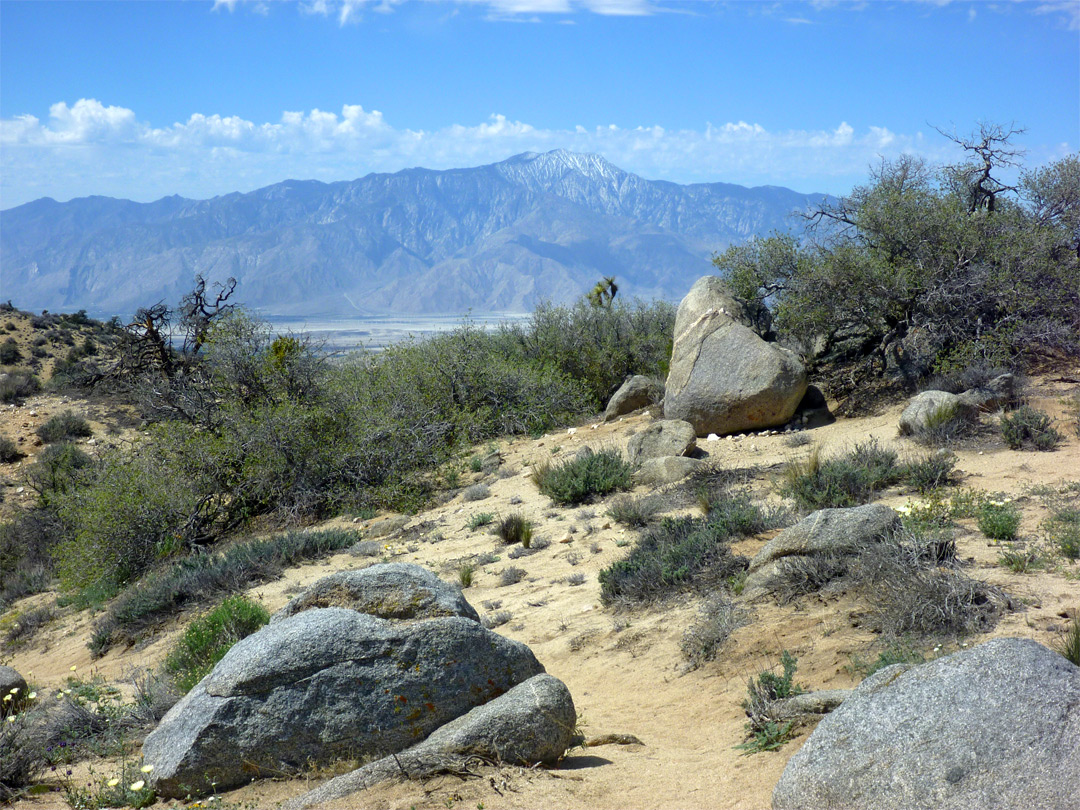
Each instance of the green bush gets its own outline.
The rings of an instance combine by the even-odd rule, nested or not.
[[[12,365],[18,362],[23,358],[17,343],[14,339],[10,337],[0,344],[0,365]]]
[[[1074,617],[1069,624],[1055,648],[1060,654],[1076,666],[1080,666],[1080,618]]]
[[[1020,574],[1041,566],[1042,562],[1042,556],[1036,548],[1025,548],[1009,543],[1004,549],[999,552],[999,563],[1015,573]]]
[[[118,590],[144,573],[156,562],[180,550],[184,541],[185,527],[192,515],[197,513],[199,494],[188,481],[175,474],[175,469],[153,444],[148,444],[129,454],[111,452],[91,468],[81,485],[53,497],[52,502],[66,530],[64,539],[54,548],[53,553],[62,590],[99,600],[114,595]]]
[[[494,513],[482,512],[472,515],[469,519],[467,525],[470,530],[474,530],[490,524],[494,521],[495,516]]]
[[[631,486],[632,465],[625,461],[617,451],[604,449],[597,452],[587,451],[573,459],[557,465],[545,464],[535,467],[532,476],[540,491],[559,504],[573,505],[590,501],[597,496],[604,495],[616,490],[627,489]]]
[[[51,506],[57,498],[66,494],[78,485],[81,480],[91,472],[93,461],[89,455],[70,442],[59,442],[48,446],[38,455],[34,464],[30,465],[25,474],[27,485],[37,493],[43,505]]]
[[[665,518],[658,526],[648,529],[634,545],[628,556],[600,572],[601,598],[607,604],[622,598],[640,603],[660,599],[706,576],[717,583],[722,583],[748,566],[748,560],[731,553],[729,543],[732,537],[758,533],[773,525],[771,516],[752,503],[745,494],[736,494],[727,499],[704,518]]]
[[[751,678],[748,683],[748,698],[742,705],[749,720],[745,725],[748,741],[735,747],[748,755],[765,751],[776,750],[791,738],[794,727],[794,721],[781,722],[773,717],[774,707],[777,702],[802,693],[804,689],[792,681],[797,668],[797,659],[784,649],[781,654],[782,676],[770,670],[762,671],[756,679]]]
[[[15,441],[6,436],[0,436],[0,463],[10,463],[18,460],[22,456]]]
[[[92,436],[93,432],[88,422],[83,418],[70,411],[65,411],[50,418],[37,429],[36,433],[46,444],[72,438],[79,438]]]
[[[26,510],[20,510],[6,522],[0,524],[0,610],[16,599],[46,590],[50,587],[53,576],[52,549],[62,536],[63,529],[52,510],[42,508],[33,508]]]
[[[621,496],[612,500],[608,507],[606,514],[618,523],[633,528],[645,527],[662,508],[661,500],[653,495],[640,498],[633,498],[629,496]]]
[[[538,305],[529,322],[503,326],[496,336],[507,355],[557,369],[585,386],[592,411],[601,410],[628,375],[666,376],[672,348],[675,308],[665,301],[633,302],[616,301],[610,306],[594,306],[583,300],[570,307],[560,307],[549,304]]]
[[[921,494],[925,495],[947,485],[958,458],[953,454],[946,451],[929,454],[924,457],[910,461],[903,465],[903,479]]]
[[[266,538],[237,543],[219,554],[198,554],[183,558],[151,574],[122,594],[110,604],[103,617],[96,622],[89,647],[95,656],[100,656],[117,643],[135,644],[150,629],[188,607],[277,578],[285,567],[310,559],[317,559],[355,544],[360,536],[354,531],[328,530],[317,532],[290,532]]]
[[[505,544],[515,544],[520,543],[527,548],[530,544],[533,531],[532,523],[525,518],[521,513],[513,513],[500,520],[495,529],[495,533]]]
[[[853,655],[850,667],[845,668],[853,674],[858,674],[865,679],[879,670],[897,664],[921,664],[926,662],[926,657],[906,641],[902,640],[888,643],[873,661],[864,661],[857,655]]]
[[[980,507],[977,518],[977,524],[980,531],[988,538],[999,541],[1010,541],[1016,538],[1021,519],[1020,510],[1010,503],[1002,501],[987,501]]]
[[[40,391],[41,387],[40,382],[35,375],[23,372],[15,372],[7,375],[0,383],[0,403],[15,403]]]
[[[242,596],[227,597],[220,605],[202,617],[192,622],[170,650],[164,662],[164,668],[173,678],[177,689],[186,693],[208,674],[235,643],[256,631],[269,621],[270,615],[263,606]]]
[[[925,421],[917,426],[912,437],[921,444],[936,447],[944,447],[954,445],[961,439],[972,434],[977,427],[977,422],[965,417],[955,405],[943,405],[928,415]]]
[[[1061,434],[1053,428],[1051,418],[1045,413],[1026,406],[1022,406],[1009,414],[1003,415],[1000,423],[1002,436],[1009,448],[1016,450],[1030,447],[1040,451],[1053,451],[1062,439]]]
[[[878,491],[901,480],[904,470],[897,462],[897,454],[881,447],[871,440],[856,446],[844,456],[823,460],[815,447],[805,462],[791,462],[787,466],[781,492],[794,499],[801,508],[810,511],[826,508],[850,507],[870,502]]]

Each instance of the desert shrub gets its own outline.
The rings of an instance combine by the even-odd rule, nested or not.
[[[684,632],[680,645],[681,650],[691,669],[696,669],[715,658],[720,649],[734,631],[749,621],[746,611],[720,595],[715,595],[706,599],[700,607],[698,619]]]
[[[537,466],[533,473],[533,479],[540,491],[557,503],[571,505],[581,504],[592,500],[597,496],[604,495],[617,490],[630,488],[632,465],[625,461],[617,451],[605,449],[597,452],[588,451],[572,459],[557,465],[546,464]]]
[[[17,342],[11,337],[0,343],[0,365],[12,365],[18,362],[23,358]]]
[[[23,372],[15,372],[9,374],[0,381],[0,403],[14,403],[41,391],[40,381],[35,375]]]
[[[18,460],[22,456],[15,441],[6,436],[0,436],[0,463],[10,463]]]
[[[961,636],[976,632],[984,632],[993,627],[999,614],[1010,606],[1009,598],[999,590],[950,567],[942,566],[940,545],[925,538],[900,537],[892,543],[882,543],[860,555],[854,576],[870,604],[872,622],[887,640],[908,637]]]
[[[484,484],[475,484],[465,489],[464,498],[467,501],[476,501],[485,499],[490,496],[490,488]]]
[[[284,568],[304,560],[317,559],[353,545],[358,539],[357,533],[343,530],[328,530],[317,532],[289,532],[266,538],[236,543],[220,553],[198,554],[185,557],[151,574],[123,593],[109,605],[103,616],[95,624],[93,636],[89,644],[92,654],[102,655],[116,643],[134,644],[152,628],[189,607],[277,578]]]
[[[889,642],[876,658],[870,661],[863,660],[859,655],[852,655],[850,666],[845,668],[853,674],[858,674],[865,679],[879,670],[897,664],[921,664],[926,662],[925,656],[910,644],[908,640],[902,639]]]
[[[1037,548],[1032,547],[1028,548],[1011,543],[999,552],[998,560],[1001,565],[1016,573],[1021,574],[1038,567],[1043,563],[1042,556]]]
[[[31,608],[14,615],[5,634],[5,644],[10,645],[16,645],[25,640],[31,639],[38,630],[47,625],[56,615],[54,609],[47,605]]]
[[[745,558],[731,554],[728,541],[734,536],[755,533],[767,525],[764,513],[745,494],[732,497],[728,508],[714,510],[705,518],[666,518],[657,526],[648,529],[634,545],[629,555],[600,572],[601,598],[606,604],[621,599],[643,602],[659,599],[692,582],[706,577],[720,584],[735,573],[746,568],[749,563]]]
[[[473,514],[469,519],[467,525],[470,530],[474,530],[493,523],[495,517],[494,513],[484,512]]]
[[[460,586],[464,589],[472,586],[475,572],[475,566],[471,564],[467,563],[461,566],[458,571],[458,579]]]
[[[269,621],[270,615],[263,606],[242,596],[232,596],[222,601],[220,605],[190,624],[169,652],[164,662],[164,670],[171,674],[178,689],[182,692],[187,692],[207,674],[235,643],[259,629]]]
[[[21,510],[0,526],[0,608],[14,600],[49,588],[53,579],[52,549],[62,536],[63,528],[52,511],[44,508],[34,508],[26,510]]]
[[[520,543],[528,548],[532,538],[533,528],[532,523],[525,518],[522,513],[511,513],[502,519],[496,526],[494,532],[504,543],[511,544]]]
[[[621,496],[612,500],[605,513],[618,523],[634,528],[645,527],[662,508],[662,502],[656,496],[648,496],[640,498],[634,498],[630,496]]]
[[[974,433],[977,427],[977,421],[967,418],[956,405],[942,405],[928,415],[926,419],[915,428],[911,438],[921,444],[934,447],[945,447],[954,445]]]
[[[784,649],[781,654],[782,675],[778,675],[771,670],[766,670],[748,681],[748,698],[742,704],[748,719],[745,727],[749,740],[735,747],[749,754],[778,749],[791,738],[794,727],[794,721],[782,722],[773,715],[777,702],[802,693],[804,688],[794,683],[794,675],[797,670],[797,659]]]
[[[36,430],[37,434],[45,443],[50,443],[73,438],[87,437],[92,435],[92,430],[88,422],[83,418],[70,411],[65,411],[55,415],[49,419]]]
[[[909,461],[903,465],[903,480],[922,494],[926,494],[948,484],[950,476],[955,466],[957,459],[954,454],[947,452],[937,452]]]
[[[519,567],[509,566],[500,573],[499,580],[499,585],[504,587],[512,585],[517,583],[524,579],[527,573],[525,570]]]
[[[1059,641],[1054,647],[1059,653],[1076,666],[1080,666],[1080,618],[1074,617],[1070,622]]]
[[[800,508],[809,511],[825,508],[851,507],[872,501],[878,491],[901,480],[904,471],[897,462],[897,454],[881,447],[873,440],[857,445],[845,455],[830,459],[822,459],[817,449],[812,450],[806,462],[792,461],[786,466],[782,488],[783,494],[793,498]]]
[[[959,394],[972,389],[986,388],[990,382],[1001,375],[1014,372],[1011,368],[993,363],[984,357],[975,357],[969,362],[964,364],[948,363],[941,366],[936,374],[927,380],[921,390],[939,390],[955,394]]]
[[[9,715],[6,711],[0,711],[0,776],[0,803],[12,803],[43,774],[48,771],[49,763],[44,754],[46,742],[41,720],[42,712],[36,708]]]
[[[602,408],[628,375],[638,374],[665,377],[672,347],[675,309],[670,303],[660,301],[627,303],[620,300],[609,306],[594,306],[583,300],[570,307],[539,304],[528,322],[503,326],[496,337],[509,355],[555,368],[584,385],[594,412]]]
[[[62,590],[96,599],[107,598],[149,569],[154,563],[180,550],[186,525],[197,509],[199,494],[188,481],[173,473],[168,459],[153,451],[160,449],[149,444],[131,454],[111,453],[91,468],[85,482],[54,497],[56,511],[66,530],[65,538],[52,550]]]
[[[38,455],[36,461],[25,471],[26,484],[38,494],[42,504],[50,506],[57,497],[62,496],[78,486],[83,476],[91,472],[93,461],[90,456],[69,442],[59,442],[48,446]]]
[[[1010,541],[1016,538],[1021,519],[1021,511],[1014,505],[1005,501],[987,501],[980,507],[977,518],[977,525],[980,531],[988,538],[999,541]]]
[[[1002,436],[1008,447],[1015,450],[1029,447],[1042,451],[1053,451],[1062,439],[1061,435],[1052,425],[1052,420],[1047,414],[1027,406],[1022,406],[1011,413],[1002,416],[1000,424]]]

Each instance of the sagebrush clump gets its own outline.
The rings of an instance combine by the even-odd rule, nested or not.
[[[577,505],[617,490],[630,488],[632,467],[616,450],[604,449],[596,452],[586,451],[573,459],[557,465],[546,464],[535,467],[533,474],[533,480],[541,491],[557,503],[569,505]]]

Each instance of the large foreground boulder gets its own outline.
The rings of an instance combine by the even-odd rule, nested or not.
[[[814,808],[843,808],[847,810],[971,810],[978,807],[1005,810],[1078,810],[1080,803],[1080,668],[1032,640],[997,639],[917,667],[898,665],[881,670],[864,681],[834,712],[826,717],[788,763],[772,795],[773,810],[810,810]]]
[[[472,756],[489,761],[529,767],[541,763],[554,764],[573,743],[576,711],[569,691],[561,681],[546,673],[533,677],[492,701],[441,727],[423,742],[394,756],[381,759],[341,776],[286,804],[285,810],[296,810],[343,797],[388,779],[403,778],[419,779],[444,771],[461,769]]]
[[[709,309],[675,338],[665,391],[664,418],[688,421],[698,435],[723,434],[784,425],[791,419],[807,388],[807,378],[804,366],[794,353],[761,339],[755,332],[722,312]]]
[[[826,509],[813,512],[795,525],[784,530],[763,546],[750,562],[743,594],[748,599],[756,598],[771,592],[775,584],[784,582],[791,567],[810,557],[838,558],[857,553],[869,543],[886,538],[900,527],[900,516],[891,508],[878,504],[868,504],[859,507]]]
[[[419,566],[400,563],[389,563],[369,567],[364,569],[339,572],[320,579],[291,601],[270,619],[273,623],[312,608],[342,607],[386,619],[397,619],[401,620],[459,616],[479,621],[479,617],[474,608],[466,601],[459,588],[442,580],[432,572]]]
[[[150,780],[160,795],[179,798],[239,786],[258,776],[268,776],[341,759],[380,756],[402,750],[424,739],[433,731],[544,670],[527,646],[490,632],[474,620],[458,616],[405,621],[385,620],[341,607],[312,608],[275,622],[236,644],[207,676],[167,714],[144,743],[143,760],[153,767]]]

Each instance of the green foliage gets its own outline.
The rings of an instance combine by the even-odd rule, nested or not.
[[[921,664],[926,662],[926,657],[906,640],[896,640],[887,644],[884,650],[879,653],[876,659],[869,661],[863,660],[859,655],[851,655],[851,665],[846,669],[853,674],[859,674],[865,679],[879,670],[897,664]]]
[[[632,465],[622,459],[616,450],[604,449],[597,452],[589,451],[558,465],[544,464],[535,467],[532,476],[540,491],[557,503],[570,505],[588,502],[594,498],[621,489],[629,489],[631,482]]]
[[[270,614],[263,606],[242,596],[232,596],[222,601],[220,605],[190,624],[168,653],[163,668],[172,676],[179,691],[186,693],[208,674],[235,643],[259,629],[269,621]]]
[[[662,508],[661,500],[653,495],[640,498],[633,498],[629,496],[621,496],[612,500],[605,513],[618,523],[633,528],[645,527]]]
[[[903,479],[921,494],[925,495],[949,484],[949,478],[955,466],[957,458],[954,454],[947,452],[937,452],[909,461],[903,465]]]
[[[1000,423],[1002,436],[1009,448],[1016,450],[1029,447],[1042,451],[1053,451],[1064,437],[1053,427],[1051,418],[1045,413],[1026,406],[1022,406],[1009,414],[1003,415]]]
[[[175,469],[170,458],[152,443],[146,443],[129,454],[116,451],[104,454],[99,463],[87,468],[81,485],[53,495],[50,500],[66,530],[64,539],[52,550],[61,587],[66,592],[110,596],[146,571],[155,563],[181,549],[186,523],[197,510],[198,494],[190,481],[172,473]]]
[[[534,526],[520,513],[512,513],[501,520],[495,528],[495,533],[505,544],[513,544],[520,543],[526,547],[530,545]]]
[[[508,356],[556,369],[585,387],[588,398],[588,410],[599,412],[628,375],[665,376],[671,352],[675,307],[664,301],[626,303],[621,301],[598,307],[580,301],[572,307],[557,307],[550,304],[539,304],[528,322],[504,326],[496,336]]]
[[[13,338],[9,337],[0,344],[0,365],[13,365],[17,363],[22,359],[22,355],[20,351],[17,343]]]
[[[601,598],[606,604],[621,599],[639,602],[655,601],[705,577],[720,583],[747,567],[748,560],[731,554],[729,542],[732,537],[755,534],[770,527],[774,518],[752,503],[745,493],[737,493],[722,501],[703,519],[690,517],[666,518],[657,526],[648,529],[634,545],[628,556],[600,572]]]
[[[873,499],[878,491],[901,480],[905,470],[897,463],[897,454],[881,447],[873,440],[857,445],[845,455],[823,461],[817,448],[813,449],[805,462],[792,461],[787,466],[781,492],[794,499],[800,508],[809,511],[825,508],[849,507],[867,503]]]
[[[943,447],[953,445],[963,438],[973,433],[976,427],[976,423],[966,418],[955,405],[942,405],[929,414],[924,422],[915,427],[913,438],[921,444],[934,447]]]
[[[78,485],[81,476],[89,473],[93,465],[91,457],[76,446],[68,442],[61,442],[47,446],[37,457],[35,463],[28,468],[26,474],[27,485],[39,494],[42,505],[49,506],[58,497],[66,494]]]
[[[1012,504],[1005,501],[987,501],[980,507],[977,518],[977,525],[980,531],[988,538],[999,541],[1010,541],[1016,538],[1021,518],[1021,511]]]
[[[1064,498],[1050,503],[1050,513],[1043,523],[1043,527],[1047,533],[1049,541],[1066,558],[1072,560],[1080,559],[1080,502],[1075,496],[1071,498]]]
[[[735,747],[744,751],[747,755],[777,749],[791,738],[794,727],[794,722],[781,723],[771,716],[776,702],[802,693],[804,689],[792,681],[797,668],[797,660],[789,651],[783,650],[780,661],[784,674],[778,675],[770,670],[762,671],[756,679],[751,678],[748,683],[748,698],[742,705],[749,719],[745,727],[749,740]]]
[[[476,567],[471,564],[466,563],[461,566],[458,571],[458,580],[462,589],[468,588],[472,585]]]
[[[182,558],[151,574],[122,594],[110,604],[103,617],[96,622],[89,646],[94,656],[101,656],[116,643],[134,644],[156,625],[176,615],[186,608],[277,578],[284,568],[304,560],[317,559],[357,543],[359,534],[344,529],[315,532],[290,532],[266,538],[237,543],[219,554],[198,554]]]
[[[1074,617],[1069,624],[1055,648],[1059,653],[1076,666],[1080,666],[1080,617]]]
[[[93,432],[88,422],[83,418],[70,411],[64,411],[50,418],[36,430],[37,434],[46,444],[72,438],[79,438],[92,436]]]
[[[8,373],[5,378],[0,381],[0,403],[15,403],[40,391],[41,387],[39,379],[35,375],[25,372]]]
[[[490,524],[494,521],[495,516],[494,513],[484,512],[474,514],[470,517],[467,525],[469,529],[474,531],[477,529]]]
[[[1011,543],[999,552],[999,563],[1015,573],[1021,574],[1038,567],[1043,564],[1042,556],[1037,548],[1027,548]]]
[[[829,357],[848,363],[871,363],[879,374],[890,368],[914,380],[936,368],[981,362],[1013,368],[1024,354],[1043,348],[1077,352],[1080,323],[1076,222],[1080,217],[1080,200],[1074,191],[1080,158],[1068,156],[1042,170],[1023,175],[1019,194],[1011,197],[1003,185],[973,205],[973,189],[984,164],[993,171],[1016,156],[1008,147],[1010,132],[992,125],[983,129],[997,140],[964,143],[980,171],[972,173],[970,165],[933,170],[912,155],[881,163],[867,185],[856,187],[847,198],[825,204],[810,216],[815,238],[800,244],[790,236],[776,235],[730,248],[713,261],[731,279],[737,295],[746,301],[771,301],[775,310],[775,329],[800,342],[810,359]]]
[[[18,460],[22,455],[19,451],[18,447],[15,441],[6,436],[0,436],[0,463],[10,463]]]

